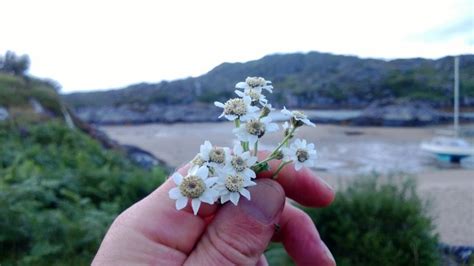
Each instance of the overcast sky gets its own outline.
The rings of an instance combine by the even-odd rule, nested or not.
[[[474,53],[474,0],[446,0],[342,1],[338,0],[326,1],[303,0],[280,1],[241,0],[237,1],[216,0],[170,1],[100,1],[0,0],[0,54],[10,49],[20,54],[29,54],[32,62],[30,73],[35,76],[53,78],[63,85],[63,92],[112,88],[145,81],[154,82],[201,75],[223,62],[242,62],[258,59],[268,54],[316,51],[389,59],[394,58],[422,57],[433,58],[464,53]]]

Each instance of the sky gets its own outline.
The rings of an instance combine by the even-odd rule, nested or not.
[[[449,55],[474,53],[474,0],[397,0],[391,1],[345,0],[320,1],[312,0],[271,1],[261,0],[195,0],[153,1],[135,0],[131,1],[83,0],[78,1],[64,0],[0,0],[0,55],[10,50],[20,54],[28,54],[32,62],[29,73],[35,76],[54,79],[62,85],[62,92],[83,91],[116,88],[140,82],[156,82],[202,75],[223,62],[244,62],[258,59],[268,54],[316,51],[385,59],[418,57],[437,58]]]

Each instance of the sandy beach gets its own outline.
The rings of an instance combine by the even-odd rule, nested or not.
[[[419,149],[420,142],[432,137],[435,131],[444,127],[404,128],[356,127],[328,125],[319,125],[315,128],[304,127],[297,135],[316,144],[318,152],[318,162],[314,170],[337,190],[342,184],[360,175],[375,171],[385,176],[398,172],[413,174],[418,184],[418,191],[423,199],[430,202],[430,215],[434,217],[437,231],[442,242],[454,245],[474,245],[474,169],[466,167],[439,163]],[[102,128],[110,137],[123,144],[135,145],[152,153],[173,167],[177,167],[193,158],[204,140],[210,140],[214,145],[232,146],[232,123],[180,123],[171,125],[155,124],[124,126],[106,126]],[[271,149],[281,138],[281,132],[265,136],[260,147]]]

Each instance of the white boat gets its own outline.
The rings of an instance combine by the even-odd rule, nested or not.
[[[422,142],[421,147],[422,150],[429,152],[437,156],[437,158],[443,161],[448,161],[458,163],[465,157],[474,156],[474,147],[470,143],[465,140],[461,138],[453,137],[445,137],[434,137],[431,141]]]
[[[459,136],[459,57],[455,57],[454,64],[454,116],[454,136],[441,136],[435,137],[431,140],[422,142],[420,146],[422,150],[430,153],[435,155],[439,160],[452,162],[455,163],[459,163],[462,159],[470,156],[474,156],[474,146],[466,140],[460,137]]]

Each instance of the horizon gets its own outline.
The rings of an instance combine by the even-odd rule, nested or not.
[[[101,1],[64,2],[55,0],[42,1],[20,0],[3,3],[4,10],[21,10],[27,19],[18,20],[18,12],[4,12],[0,18],[0,25],[5,25],[0,43],[0,53],[10,50],[18,54],[29,54],[32,63],[29,73],[34,76],[56,80],[61,84],[63,93],[116,89],[143,82],[152,83],[201,76],[222,63],[240,63],[256,60],[267,55],[318,52],[386,60],[414,58],[437,59],[445,56],[474,53],[474,19],[470,10],[474,10],[474,2],[469,0],[441,1],[374,1],[316,3],[304,1],[295,1],[290,4],[278,1],[242,1],[238,3],[222,3],[205,0],[194,2],[176,3]]]

